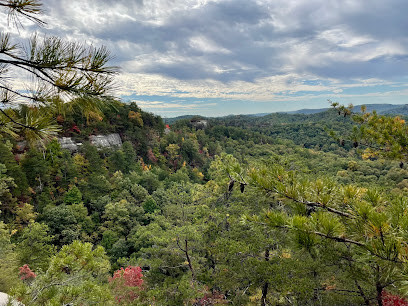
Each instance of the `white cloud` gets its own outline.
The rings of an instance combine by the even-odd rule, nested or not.
[[[202,35],[198,35],[191,38],[190,39],[190,46],[195,49],[206,53],[220,53],[229,54],[232,52],[228,50],[219,46],[214,42]]]
[[[155,110],[160,110],[161,113],[165,109],[172,109],[173,111],[188,110],[203,110],[218,105],[215,103],[206,103],[194,104],[196,103],[190,104],[183,104],[170,102],[154,101],[132,100],[132,102],[134,102],[143,109],[148,111]]]
[[[76,0],[66,1],[48,0],[43,2],[48,15],[43,17],[48,23],[47,28],[38,30],[82,42],[108,46],[117,57],[113,63],[122,67],[123,74],[118,77],[120,88],[118,95],[134,95],[167,96],[185,98],[210,98],[261,101],[276,101],[284,99],[294,99],[293,94],[340,94],[351,88],[383,86],[401,86],[401,81],[407,77],[408,47],[408,20],[405,15],[408,5],[405,0],[372,0],[369,5],[360,0],[331,1],[317,0],[219,0],[215,1],[199,0],[106,0],[92,1]],[[19,33],[24,37],[28,37],[35,27],[28,26]],[[0,29],[7,29],[4,13],[0,13]],[[166,104],[158,104],[162,109],[166,108]],[[13,28],[13,34],[19,35]]]

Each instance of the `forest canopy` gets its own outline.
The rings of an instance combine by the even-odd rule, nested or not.
[[[333,303],[337,305],[364,304],[390,305],[391,301],[405,303],[406,285],[406,219],[407,169],[399,158],[383,154],[386,144],[377,141],[378,154],[366,154],[367,135],[361,132],[356,139],[355,129],[364,130],[367,134],[399,132],[404,126],[402,119],[364,114],[354,117],[339,115],[336,109],[327,111],[324,125],[318,117],[309,119],[306,141],[318,136],[323,146],[306,147],[289,131],[298,129],[304,117],[276,116],[289,132],[271,136],[272,129],[259,129],[257,120],[248,119],[241,129],[230,118],[210,120],[206,128],[197,128],[189,120],[179,121],[166,128],[161,118],[142,111],[135,103],[126,104],[115,102],[115,108],[106,108],[100,120],[88,120],[79,112],[66,112],[58,118],[59,137],[67,137],[83,144],[75,151],[63,150],[57,138],[43,147],[21,147],[20,139],[4,138],[0,145],[0,181],[2,261],[0,283],[1,289],[29,305],[43,304],[46,300],[60,304],[74,302],[134,305],[224,304],[300,304]],[[89,135],[104,135],[116,132],[124,143],[119,147],[97,148],[89,142]],[[377,129],[373,117],[380,123],[386,120],[388,129]],[[341,132],[345,143],[330,135],[329,128],[335,134]],[[340,116],[345,125],[334,124]],[[369,119],[362,122],[359,116]]]

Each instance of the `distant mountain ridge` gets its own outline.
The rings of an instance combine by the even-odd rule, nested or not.
[[[373,110],[377,111],[378,114],[386,114],[399,115],[408,116],[408,104],[399,105],[389,104],[363,104],[361,105],[356,105],[355,104],[354,109],[356,112],[360,112],[360,109],[362,105],[366,105],[368,113],[373,111]],[[302,109],[294,111],[286,112],[283,113],[292,114],[313,114],[323,112],[328,110],[330,108],[321,108],[319,109]]]
[[[368,113],[374,110],[379,114],[384,115],[395,115],[408,116],[408,104],[402,104],[398,105],[392,104],[364,104],[360,105],[354,105],[354,111],[359,112],[362,105],[366,105]],[[223,116],[218,118],[222,118],[241,116],[256,117],[262,117],[274,114],[302,115],[311,115],[325,112],[331,108],[320,108],[318,109],[303,109],[292,111],[283,112],[261,113],[250,114],[232,115]],[[190,119],[198,115],[184,115],[176,117],[168,118],[163,118],[163,121],[167,124],[171,124],[179,120]],[[204,118],[216,118],[218,117],[210,117],[198,116]]]

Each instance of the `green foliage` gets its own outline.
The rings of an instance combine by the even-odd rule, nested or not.
[[[147,213],[154,213],[158,208],[158,206],[156,202],[153,197],[149,196],[143,203],[143,208],[146,214]]]
[[[11,143],[7,142],[0,142],[0,163],[4,165],[6,169],[6,174],[14,180],[15,184],[12,189],[12,195],[18,196],[27,192],[28,186],[26,177],[26,173],[21,169],[15,159],[11,151]]]
[[[51,260],[49,267],[44,273],[38,274],[34,281],[28,285],[24,285],[14,291],[13,295],[26,304],[33,305],[42,305],[46,303],[57,304],[77,303],[79,302],[86,305],[97,304],[112,305],[112,297],[106,283],[107,279],[107,274],[110,268],[110,265],[103,247],[99,246],[95,248],[89,243],[82,243],[75,240],[72,244],[64,246]]]
[[[5,223],[0,220],[0,291],[4,292],[8,292],[11,287],[18,285],[18,262],[17,257],[14,251],[14,246],[11,242],[10,238],[10,234]]]
[[[48,225],[51,234],[54,238],[53,243],[60,246],[71,243],[72,242],[80,237],[80,229],[78,225],[78,220],[77,220],[73,211],[69,206],[65,205],[58,206],[52,207],[47,207],[44,212],[40,219],[46,224]]]
[[[0,164],[0,202],[1,208],[0,213],[1,215],[1,210],[5,210],[4,209],[3,205],[7,207],[7,205],[12,203],[12,195],[10,191],[11,188],[16,186],[13,179],[10,177],[6,175],[7,170],[4,164]]]
[[[79,189],[75,186],[74,186],[66,193],[64,199],[64,203],[68,205],[71,204],[78,204],[82,202],[82,195]]]
[[[9,164],[28,178],[26,192],[19,195],[14,193],[14,177],[0,163],[0,189],[3,214],[5,243],[10,265],[1,280],[12,279],[12,290],[28,304],[55,303],[114,304],[112,286],[108,286],[108,273],[127,266],[140,266],[143,270],[143,286],[137,290],[134,305],[224,304],[249,305],[257,304],[286,305],[348,305],[371,304],[385,291],[400,295],[407,293],[406,273],[408,220],[406,216],[406,166],[380,159],[362,160],[353,145],[341,147],[331,137],[313,134],[335,126],[337,132],[349,129],[348,116],[337,119],[335,110],[318,115],[271,115],[264,118],[232,117],[212,120],[208,128],[196,130],[189,120],[175,124],[164,135],[160,118],[143,112],[134,104],[115,103],[115,108],[105,111],[103,119],[83,118],[79,112],[66,111],[61,125],[65,136],[74,135],[75,141],[85,141],[89,134],[119,132],[124,142],[122,147],[106,149],[96,148],[88,144],[72,155],[62,150],[56,141],[50,142],[44,150],[28,149],[17,163],[14,159],[11,142],[5,145],[9,155]],[[38,276],[30,282],[19,283],[17,266],[27,264]],[[85,255],[102,247],[106,250],[106,256],[99,253],[99,264]],[[79,268],[89,261],[99,272],[90,267]],[[70,130],[74,124],[81,132]],[[69,255],[78,253],[78,259]]]
[[[49,262],[51,258],[55,252],[55,248],[52,244],[53,238],[49,233],[49,227],[45,224],[35,222],[30,224],[23,230],[19,239],[16,248],[16,253],[21,267],[25,264],[28,264],[30,268],[35,271],[46,271],[48,267]]]

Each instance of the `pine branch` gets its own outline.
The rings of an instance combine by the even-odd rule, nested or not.
[[[15,124],[24,128],[30,129],[35,131],[38,129],[35,129],[35,128],[31,126],[25,125],[17,121],[16,121],[10,116],[5,112],[4,111],[4,110],[0,108],[0,112],[12,122]]]
[[[303,232],[312,234],[328,239],[338,242],[345,243],[349,243],[363,248],[370,252],[373,256],[380,258],[380,259],[396,263],[400,263],[401,264],[406,262],[396,259],[398,258],[393,258],[393,259],[385,257],[379,254],[375,253],[365,244],[361,242],[343,237],[338,237],[325,234],[318,231],[310,230],[305,230],[297,228],[294,228],[290,226],[286,225],[278,225],[273,227],[278,228],[280,228],[294,230],[301,231]]]
[[[286,194],[281,192],[275,188],[273,189],[274,190],[263,187],[264,190],[268,192],[277,194],[288,199],[293,201],[297,203],[303,204],[307,206],[313,207],[317,207],[321,208],[338,215],[352,219],[353,219],[357,218],[355,216],[345,212],[329,207],[320,202],[302,201]]]
[[[22,27],[22,24],[18,17],[20,15],[37,24],[40,26],[44,26],[46,23],[34,15],[37,15],[43,13],[42,7],[42,3],[37,0],[0,0],[0,6],[9,9],[8,16],[8,22],[13,21],[17,28],[20,26]]]
[[[0,85],[0,89],[2,89],[6,91],[11,92],[11,93],[21,97],[24,98],[35,101],[42,102],[44,102],[43,101],[35,97],[30,96],[26,95],[2,85]],[[1,103],[5,104],[11,101],[6,101],[2,100],[4,101],[0,101]]]

